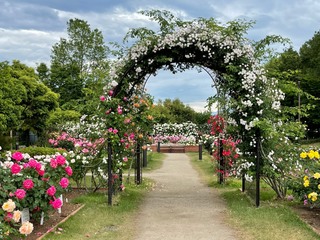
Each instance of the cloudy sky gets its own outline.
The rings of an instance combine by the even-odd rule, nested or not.
[[[145,27],[152,27],[152,23],[144,16],[136,13],[140,10],[157,9],[164,9],[185,20],[189,20],[201,17],[207,18],[212,17],[223,23],[232,20],[241,19],[254,20],[257,24],[248,32],[248,38],[255,40],[261,39],[270,34],[274,34],[289,38],[292,42],[294,49],[298,50],[304,42],[312,38],[315,32],[320,30],[320,0],[268,0],[264,1],[258,0],[0,0],[0,61],[11,61],[15,59],[33,67],[42,62],[49,63],[52,45],[58,42],[60,38],[66,38],[66,22],[72,18],[78,18],[87,21],[92,29],[97,28],[103,32],[106,43],[113,41],[120,43],[125,34],[130,28]],[[206,99],[214,94],[215,89],[211,88],[211,80],[207,73],[189,70],[175,75],[161,70],[156,77],[151,76],[146,86],[150,94],[154,96],[156,100],[168,98],[178,98],[197,110],[203,110]]]

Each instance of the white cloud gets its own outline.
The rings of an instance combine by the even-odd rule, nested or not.
[[[0,55],[0,61],[4,61],[6,60],[11,61],[16,59],[30,66],[35,67],[36,63],[45,62],[49,62],[49,58],[51,53],[51,48],[53,44],[59,40],[60,36],[64,36],[63,32],[47,32],[36,30],[13,30],[0,28],[1,35],[0,40],[0,49],[1,53],[5,53]],[[2,59],[5,55],[6,59]]]

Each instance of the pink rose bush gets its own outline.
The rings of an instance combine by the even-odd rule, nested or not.
[[[49,211],[62,207],[62,202],[59,197],[69,189],[69,178],[73,173],[72,167],[64,156],[59,154],[53,156],[32,158],[27,154],[23,154],[20,152],[7,152],[6,158],[0,158],[0,223],[0,236],[4,235],[3,239],[7,239],[15,234],[29,235],[33,230],[32,221],[39,221],[42,211],[46,217]],[[30,222],[24,222],[21,226],[20,219],[22,208],[28,208],[30,213]]]

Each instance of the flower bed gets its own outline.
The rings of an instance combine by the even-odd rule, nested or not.
[[[1,159],[0,164],[0,202],[1,206],[0,215],[0,234],[4,240],[13,235],[30,235],[34,229],[33,222],[38,221],[42,222],[43,220],[48,218],[48,214],[52,210],[60,211],[63,204],[62,198],[62,194],[68,191],[69,185],[69,178],[72,174],[72,170],[64,156],[59,154],[52,156],[37,156],[31,157],[27,154],[23,154],[20,152],[7,152],[5,159]]]

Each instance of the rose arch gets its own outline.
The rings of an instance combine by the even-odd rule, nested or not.
[[[262,125],[270,124],[274,112],[279,110],[282,93],[274,87],[275,81],[266,78],[264,71],[255,57],[254,49],[247,40],[237,34],[237,31],[230,31],[230,27],[221,27],[209,21],[201,19],[190,22],[181,22],[170,29],[159,33],[149,32],[135,42],[123,57],[112,66],[111,77],[114,84],[105,89],[110,97],[109,105],[114,107],[127,104],[132,97],[137,95],[143,90],[144,82],[150,74],[156,75],[157,71],[164,68],[173,72],[186,70],[196,66],[200,66],[213,72],[215,76],[215,85],[225,93],[228,99],[228,124],[233,126],[242,141],[241,146],[243,165],[239,172],[244,173],[245,169],[251,165],[246,163],[248,158],[257,159],[253,170],[258,171],[259,163],[259,146],[263,132]]]

